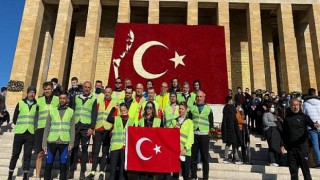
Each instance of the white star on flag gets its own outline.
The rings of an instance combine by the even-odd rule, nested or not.
[[[157,153],[155,154],[161,153],[161,149],[160,151],[161,146],[156,145],[154,149],[153,150]]]
[[[186,55],[184,55],[180,56],[175,50],[175,57],[168,60],[175,62],[175,68],[180,64],[184,66],[186,65],[184,64],[183,60]]]

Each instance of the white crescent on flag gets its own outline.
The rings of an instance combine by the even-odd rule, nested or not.
[[[133,58],[133,65],[136,72],[142,77],[146,79],[155,79],[160,77],[164,75],[168,70],[158,74],[153,74],[145,70],[142,64],[142,58],[144,54],[150,47],[155,46],[161,46],[166,48],[167,50],[168,48],[168,47],[162,43],[157,41],[148,41],[140,46],[135,52]]]
[[[141,159],[145,161],[146,161],[152,158],[152,156],[148,157],[145,157],[141,152],[141,144],[145,141],[153,142],[148,138],[142,137],[144,138],[141,138],[137,141],[136,146],[136,150],[137,154],[139,157]]]

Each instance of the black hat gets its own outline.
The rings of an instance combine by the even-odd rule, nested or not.
[[[27,94],[28,93],[32,91],[35,93],[36,93],[36,87],[34,86],[29,86],[27,90]]]

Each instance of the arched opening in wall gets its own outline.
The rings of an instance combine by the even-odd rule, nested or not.
[[[231,69],[232,89],[235,93],[238,86],[242,87],[244,89],[248,87],[251,89],[250,71],[249,48],[248,40],[247,25],[247,14],[246,7],[230,6],[229,12],[230,20],[230,42],[231,64]]]
[[[36,55],[34,67],[31,84],[37,87],[37,91],[39,96],[42,96],[42,83],[46,81],[47,81],[47,77],[49,69],[49,64],[52,46],[53,40],[53,36],[55,28],[58,6],[57,4],[44,4],[44,12],[41,27],[38,45]]]
[[[160,4],[160,16],[159,23],[162,24],[187,24],[187,2],[177,2],[161,1]]]
[[[207,2],[199,2],[198,5],[198,24],[201,25],[217,25],[217,3]]]
[[[148,10],[149,2],[145,1],[130,1],[130,22],[133,23],[148,23]]]

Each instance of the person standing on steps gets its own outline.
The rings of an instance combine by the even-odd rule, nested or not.
[[[92,82],[86,81],[83,85],[83,94],[77,95],[75,101],[76,104],[75,109],[75,139],[74,148],[72,149],[70,161],[70,171],[67,177],[69,179],[74,179],[74,172],[77,168],[78,156],[78,152],[81,141],[81,152],[82,150],[81,165],[80,180],[85,180],[86,163],[88,162],[88,147],[89,141],[95,127],[97,116],[97,101],[94,94],[91,93],[92,87]]]
[[[287,157],[289,166],[289,170],[291,175],[291,180],[298,180],[298,172],[299,166],[301,169],[305,180],[311,180],[312,178],[310,173],[308,155],[308,127],[309,127],[315,130],[320,128],[320,123],[314,123],[309,116],[304,114],[301,110],[300,106],[301,106],[299,101],[296,97],[290,100],[290,106],[287,111],[283,127],[283,135],[284,147],[280,147],[283,154],[286,148],[287,152]]]
[[[30,86],[27,90],[27,97],[18,102],[15,109],[13,119],[13,123],[15,124],[14,133],[14,140],[13,144],[11,160],[10,160],[8,180],[13,180],[13,174],[23,146],[24,150],[23,161],[23,180],[28,180],[28,174],[30,169],[30,165],[32,150],[34,139],[34,135],[35,117],[37,109],[37,102],[35,99],[36,91],[36,87]]]
[[[238,123],[236,115],[236,109],[233,104],[233,101],[231,96],[227,96],[225,99],[226,103],[227,103],[223,109],[223,115],[221,131],[222,131],[222,137],[223,143],[226,143],[225,150],[225,155],[223,162],[225,163],[229,163],[229,151],[231,145],[232,147],[232,154],[235,161],[235,164],[242,164],[238,154],[238,145],[242,145],[241,138],[241,137]],[[235,103],[239,104],[238,102]]]
[[[59,97],[53,95],[53,86],[52,82],[44,82],[43,84],[43,88],[44,96],[40,97],[37,102],[38,110],[36,114],[36,124],[37,124],[35,132],[35,139],[34,150],[37,155],[36,162],[36,178],[40,178],[41,177],[40,173],[41,173],[42,162],[44,154],[43,147],[42,149],[42,144],[45,126],[46,126],[47,118],[50,113],[51,108],[57,108],[59,104]]]
[[[52,107],[48,116],[47,115],[47,120],[43,136],[43,140],[42,145],[43,151],[47,153],[47,157],[44,178],[46,180],[51,180],[51,174],[53,165],[57,151],[59,151],[60,172],[59,176],[60,180],[66,180],[68,152],[72,149],[74,145],[75,123],[74,114],[74,110],[68,106],[68,94],[65,92],[61,92],[59,96],[59,103],[58,107]]]

